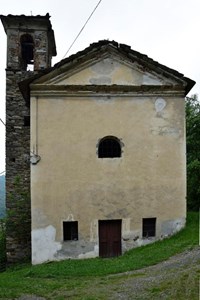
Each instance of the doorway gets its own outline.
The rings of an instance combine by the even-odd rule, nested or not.
[[[111,257],[115,257],[121,255],[122,250],[121,243],[121,225],[122,221],[120,220],[99,220],[99,256],[105,258]]]

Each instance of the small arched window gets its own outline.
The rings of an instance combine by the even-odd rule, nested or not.
[[[110,158],[121,157],[121,145],[119,139],[113,136],[108,136],[103,138],[102,138],[99,143],[98,148],[98,157],[101,158]]]
[[[34,44],[32,36],[28,34],[23,34],[25,35],[22,35],[20,40],[21,44],[21,52],[22,66],[21,66],[23,70],[27,70],[28,65],[33,65],[34,63]]]

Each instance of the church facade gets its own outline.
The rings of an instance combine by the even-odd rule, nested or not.
[[[31,237],[32,263],[36,264],[48,261],[70,258],[107,257],[117,256],[132,248],[170,236],[184,227],[186,218],[186,158],[184,98],[195,83],[178,72],[156,62],[145,55],[133,50],[129,46],[112,41],[100,41],[50,67],[51,56],[56,54],[54,38],[52,28],[48,27],[49,33],[44,29],[47,43],[36,50],[38,32],[36,16],[34,25],[26,16],[24,24],[32,26],[26,37],[26,42],[32,41],[32,55],[30,60],[34,66],[32,71],[22,70],[29,75],[19,81],[19,92],[25,108],[30,109],[30,135],[26,146],[30,148],[30,163],[26,162],[28,169],[30,164],[30,174],[27,180],[30,184]],[[43,57],[37,58],[35,53],[46,53]],[[26,53],[27,49],[23,50],[23,38],[20,53]]]

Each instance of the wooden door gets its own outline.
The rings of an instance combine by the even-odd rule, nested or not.
[[[102,257],[113,257],[121,255],[121,220],[99,220],[99,256]]]

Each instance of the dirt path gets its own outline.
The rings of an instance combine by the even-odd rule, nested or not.
[[[153,266],[136,271],[130,272],[123,274],[122,280],[118,291],[110,295],[109,299],[157,299],[169,299],[176,300],[181,299],[188,300],[190,299],[199,300],[199,286],[200,264],[200,247],[197,247],[191,251],[187,251],[172,257],[168,260]],[[114,278],[121,275],[115,275]]]

